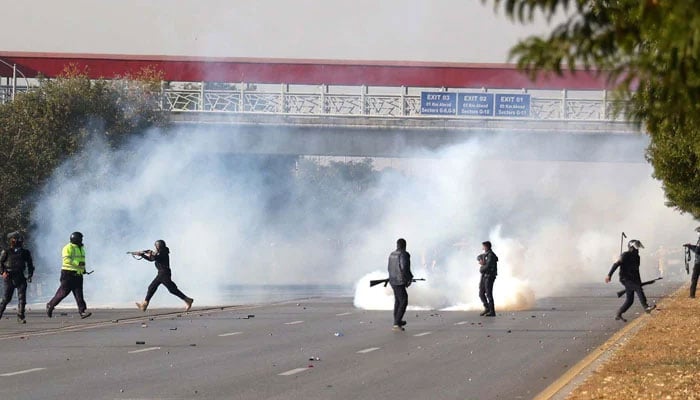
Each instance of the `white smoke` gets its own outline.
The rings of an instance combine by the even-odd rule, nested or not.
[[[59,169],[43,192],[33,217],[37,264],[57,283],[61,249],[74,229],[84,232],[89,268],[97,271],[85,279],[88,304],[123,305],[142,299],[156,269],[149,263],[133,260],[124,252],[151,247],[155,239],[164,239],[170,248],[174,282],[200,305],[238,302],[231,285],[276,284],[344,285],[350,292],[355,283],[355,306],[383,310],[393,305],[390,289],[369,288],[368,279],[385,278],[387,257],[399,236],[407,239],[415,276],[428,279],[409,288],[411,307],[472,309],[481,307],[477,294],[479,276],[476,258],[483,240],[491,240],[500,259],[495,291],[497,309],[528,308],[537,297],[551,295],[573,284],[602,279],[619,251],[620,231],[641,240],[648,249],[641,256],[650,276],[656,264],[650,254],[659,246],[673,247],[686,242],[694,221],[665,207],[661,185],[650,177],[650,167],[644,164],[590,163],[498,160],[501,139],[472,141],[437,152],[420,154],[419,158],[393,160],[391,168],[381,168],[381,178],[347,205],[336,204],[337,198],[323,198],[313,185],[301,186],[294,179],[294,160],[284,156],[268,158],[230,153],[236,135],[208,135],[194,130],[169,133],[151,132],[114,151],[96,140],[84,155]],[[353,183],[338,175],[321,182],[333,192]],[[180,304],[162,288],[154,299],[156,305]],[[616,151],[615,144],[601,142],[601,151]]]

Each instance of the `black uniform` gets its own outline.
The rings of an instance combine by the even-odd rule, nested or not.
[[[146,252],[143,256],[144,259],[154,262],[158,272],[156,276],[149,286],[146,294],[145,301],[149,302],[152,297],[155,293],[158,287],[162,284],[173,294],[185,301],[190,300],[184,293],[180,291],[175,283],[171,280],[171,271],[169,263],[169,249],[166,247],[155,253]]]
[[[389,282],[393,290],[395,299],[394,310],[394,326],[404,326],[403,318],[408,304],[408,297],[406,289],[412,282],[413,276],[410,269],[410,255],[406,250],[397,249],[390,254],[388,261]]]
[[[493,296],[493,288],[497,273],[497,266],[498,258],[494,252],[491,249],[479,256],[485,261],[480,268],[481,276],[479,286],[479,295],[484,307],[484,311],[483,315],[491,316],[495,316],[495,308]]]
[[[637,249],[633,248],[621,254],[620,259],[613,264],[609,272],[608,277],[612,277],[616,269],[620,267],[619,276],[620,281],[625,288],[626,297],[625,301],[619,309],[616,316],[621,320],[621,315],[628,310],[633,303],[634,299],[634,294],[636,293],[643,308],[648,309],[649,307],[641,283],[642,283],[639,270],[640,262],[640,257]]]
[[[695,297],[697,284],[700,273],[700,238],[696,245],[687,245],[686,247],[695,253],[695,259],[692,273],[691,278],[690,293],[690,297],[693,298]]]
[[[16,288],[18,295],[18,318],[24,321],[25,317],[27,279],[31,280],[34,272],[34,266],[32,260],[30,251],[21,247],[11,247],[9,250],[3,250],[0,254],[0,274],[7,275],[4,279],[4,291],[2,299],[0,302],[0,319],[4,312],[8,303],[12,300],[13,294]],[[25,279],[25,269],[28,273]]]

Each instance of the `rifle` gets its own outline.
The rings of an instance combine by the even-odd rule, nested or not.
[[[644,282],[641,283],[641,286],[645,286],[651,284],[653,284],[655,281],[663,279],[662,277],[660,277]],[[622,290],[617,292],[617,296],[618,298],[625,294],[626,290]]]
[[[389,278],[386,279],[374,280],[370,280],[370,287],[372,287],[383,283],[385,288],[389,282]],[[412,282],[421,281],[425,281],[425,279],[423,278],[418,278],[416,279],[412,279]]]
[[[687,273],[688,275],[689,273],[689,266],[691,258],[691,252],[689,247],[685,247],[685,269]]]
[[[138,260],[143,259],[144,254],[148,254],[152,253],[152,250],[144,250],[140,251],[129,251],[125,253],[128,254],[132,255],[132,257]]]

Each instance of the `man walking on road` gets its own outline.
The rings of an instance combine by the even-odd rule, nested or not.
[[[30,251],[23,248],[23,236],[18,232],[13,232],[8,235],[10,249],[0,252],[0,274],[4,281],[4,291],[2,299],[0,302],[0,319],[1,319],[7,305],[11,300],[15,289],[17,290],[18,304],[17,318],[19,323],[26,323],[25,314],[27,282],[31,282],[34,271],[34,267]],[[28,275],[25,278],[25,269]]]
[[[684,246],[695,253],[695,259],[691,278],[690,291],[689,298],[695,298],[697,284],[700,273],[700,238],[699,236],[696,246],[689,243],[684,244]],[[696,228],[696,232],[700,233],[700,227]]]
[[[404,326],[407,323],[403,319],[408,303],[408,297],[406,289],[411,285],[413,277],[410,268],[410,255],[406,250],[406,240],[402,238],[397,240],[397,249],[390,254],[388,262],[389,282],[393,290],[395,299],[394,308],[394,321],[393,330],[398,331],[405,331]]]
[[[479,295],[484,307],[484,311],[479,315],[483,316],[494,317],[496,316],[493,295],[493,288],[497,273],[497,266],[498,258],[492,250],[492,245],[490,241],[486,241],[482,243],[482,248],[484,252],[477,257],[480,265],[480,269],[481,277],[479,287]]]
[[[78,307],[79,313],[82,319],[89,317],[91,313],[86,311],[87,307],[84,299],[83,290],[83,276],[86,272],[85,255],[85,250],[83,244],[83,235],[79,232],[73,232],[70,236],[70,242],[62,248],[62,265],[60,279],[60,285],[56,292],[55,296],[46,304],[46,311],[49,318],[51,318],[55,307],[66,297],[72,292],[73,293]]]
[[[639,240],[633,239],[628,244],[628,251],[622,253],[618,261],[614,263],[605,279],[605,283],[609,283],[613,274],[618,267],[620,268],[619,275],[620,281],[625,288],[626,299],[617,312],[615,319],[625,322],[628,321],[621,315],[628,310],[633,303],[635,293],[636,293],[645,312],[649,313],[656,308],[656,305],[649,306],[642,287],[642,283],[639,271],[640,262],[639,249],[644,247]]]

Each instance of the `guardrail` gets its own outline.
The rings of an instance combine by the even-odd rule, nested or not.
[[[452,118],[467,119],[511,119],[515,118],[450,115],[421,115],[421,92],[472,93],[499,93],[530,94],[529,117],[516,119],[561,121],[579,121],[620,122],[625,120],[624,116],[614,114],[615,102],[609,98],[607,91],[551,91],[539,90],[527,91],[520,89],[507,90],[439,88],[428,88],[345,86],[276,85],[243,83],[229,84],[216,84],[201,82],[170,82],[161,86],[161,109],[179,113],[251,113],[283,115],[352,116],[438,119]],[[13,92],[27,91],[32,87],[0,86],[0,103],[11,101]]]

